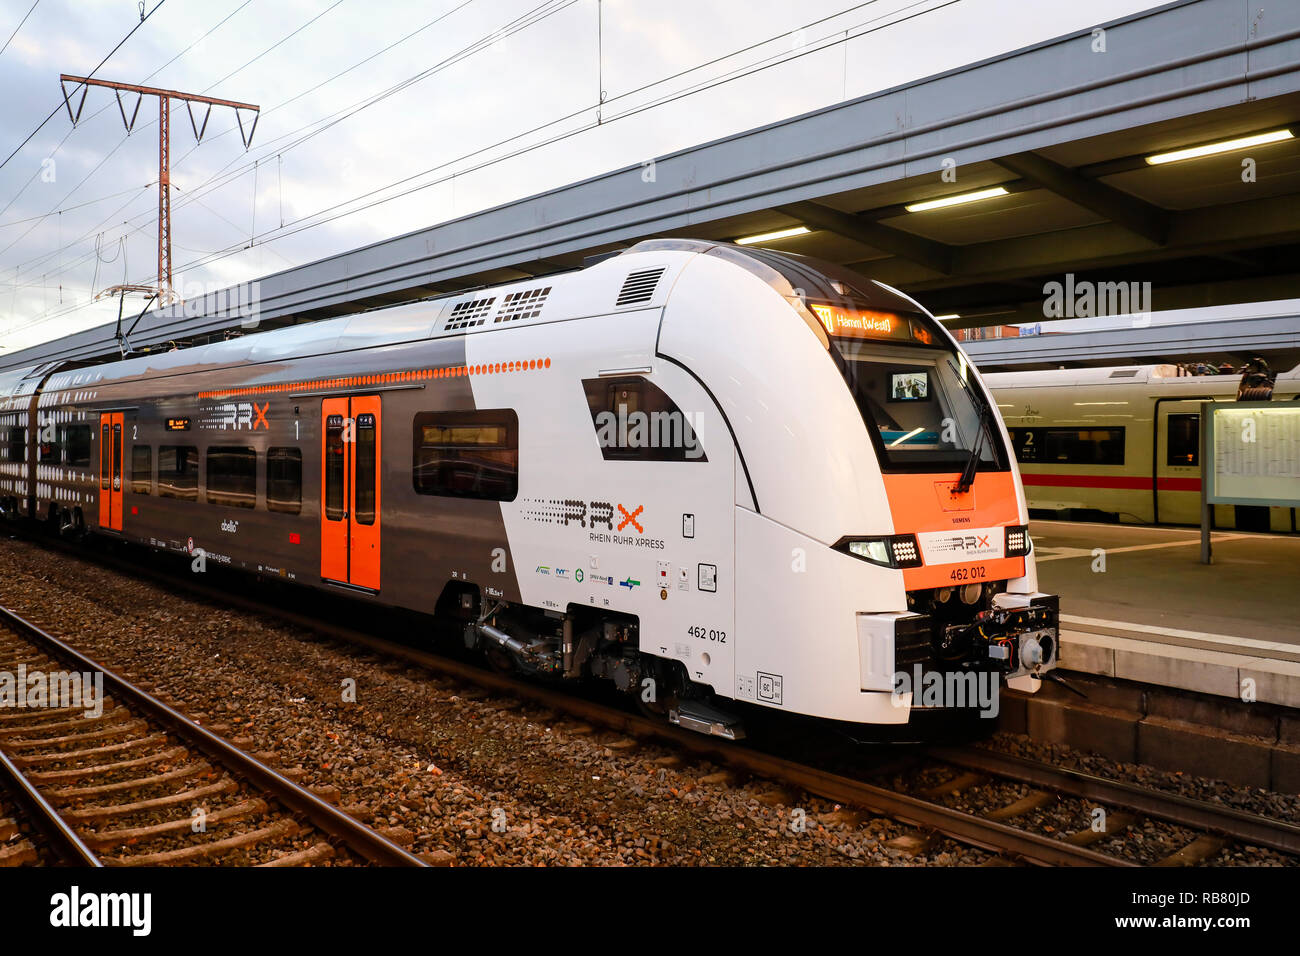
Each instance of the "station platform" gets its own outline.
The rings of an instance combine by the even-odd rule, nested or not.
[[[1214,564],[1200,564],[1200,530],[1044,520],[1031,522],[1041,590],[1061,595],[1061,663],[1065,669],[1238,699],[1248,692],[1256,701],[1300,709],[1300,536],[1223,532],[1212,534]]]

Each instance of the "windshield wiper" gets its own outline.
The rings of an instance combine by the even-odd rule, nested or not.
[[[965,493],[973,486],[981,454],[983,441],[990,428],[987,406],[981,403],[978,407],[979,422],[980,428],[969,459],[957,483],[957,493]]]
[[[996,458],[996,440],[993,436],[994,425],[991,416],[991,410],[983,398],[968,381],[962,378],[962,385],[976,407],[979,418],[979,431],[969,459],[957,483],[957,493],[965,493],[973,486],[980,458],[984,437],[988,436]],[[953,371],[961,375],[949,359],[948,364]]]

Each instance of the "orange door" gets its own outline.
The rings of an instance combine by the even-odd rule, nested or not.
[[[381,402],[379,396],[322,399],[321,572],[322,578],[374,590],[380,589],[380,540]]]
[[[376,396],[351,398],[351,416],[353,420],[352,465],[350,531],[350,584],[375,590],[380,589],[380,464],[382,460],[380,444],[380,398]]]
[[[100,430],[100,468],[99,523],[101,529],[122,531],[123,459],[123,413],[106,413],[101,415]]]

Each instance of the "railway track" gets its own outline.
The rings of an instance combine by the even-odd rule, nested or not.
[[[1025,806],[1040,802],[1044,794],[1074,798],[1121,813],[1118,822],[1113,815],[1107,831],[1113,835],[1144,817],[1203,832],[1201,846],[1193,850],[1190,844],[1166,859],[1172,866],[1210,846],[1215,839],[1263,847],[1300,857],[1300,826],[1229,807],[1158,791],[1132,784],[981,748],[930,747],[927,755],[960,770],[1025,783],[1034,788],[1025,799]]]
[[[666,742],[678,751],[718,763],[734,771],[772,780],[788,787],[907,824],[917,830],[916,844],[929,846],[938,835],[989,852],[992,862],[1017,862],[1053,866],[1136,866],[1136,861],[1094,848],[1108,837],[1116,837],[1145,818],[1160,820],[1194,832],[1186,844],[1174,847],[1159,862],[1171,866],[1197,865],[1231,843],[1264,847],[1293,855],[1300,854],[1300,827],[1226,807],[975,748],[929,748],[928,757],[956,770],[948,784],[928,793],[909,793],[870,782],[863,774],[837,772],[802,761],[711,738],[597,702],[495,672],[439,654],[376,637],[362,631],[204,585],[187,576],[142,567],[139,563],[114,557],[105,562],[124,573],[160,581],[173,591],[179,586],[201,598],[279,620],[509,697],[526,700],[583,722],[643,740]],[[1084,822],[1068,833],[1035,830],[1034,811],[1054,802],[1077,800],[1083,808],[1100,806],[1107,810],[1108,827],[1098,832]],[[989,778],[1030,785],[1029,794],[979,814],[947,806],[943,798],[987,784]]]
[[[0,865],[55,863],[86,866],[225,864],[306,865],[357,859],[383,865],[424,865],[419,859],[199,725],[118,674],[113,673],[7,608],[0,607],[0,671],[25,677],[16,686],[57,688],[50,675],[103,675],[100,691],[58,707],[50,694],[39,704],[0,707],[0,786],[20,812],[0,822]]]

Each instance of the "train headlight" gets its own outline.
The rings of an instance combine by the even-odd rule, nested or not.
[[[1006,557],[1015,557],[1029,554],[1032,547],[1028,526],[1006,526],[1005,531],[1005,548],[1004,553]]]
[[[848,550],[854,555],[874,563],[889,566],[892,562],[886,540],[882,538],[853,541],[848,543]]]
[[[918,544],[914,534],[844,539],[836,545],[837,549],[843,550],[859,558],[880,566],[894,568],[918,567],[923,564]]]
[[[916,537],[912,535],[896,535],[889,539],[891,553],[896,567],[913,567],[918,566],[922,563]]]

